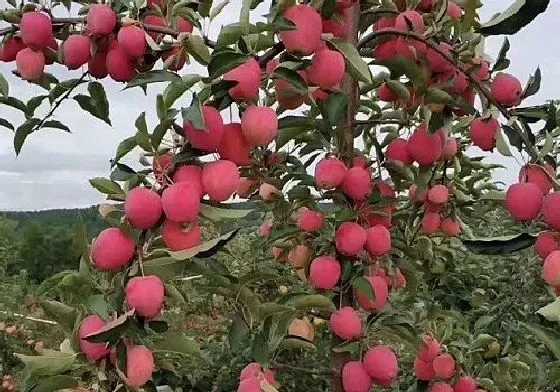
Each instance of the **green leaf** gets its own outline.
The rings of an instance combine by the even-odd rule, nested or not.
[[[450,95],[445,91],[434,87],[431,87],[426,90],[425,95],[426,100],[428,103],[445,104],[453,102],[453,97]]]
[[[182,80],[176,73],[166,70],[161,70],[152,70],[144,73],[140,73],[131,81],[126,85],[125,90],[130,88],[137,87],[144,87],[151,83],[172,82],[177,82]]]
[[[346,61],[346,70],[355,80],[367,83],[372,83],[372,78],[371,73],[367,64],[363,59],[354,45],[340,38],[334,38],[329,41],[338,51],[342,53]]]
[[[360,277],[355,278],[352,283],[356,291],[358,291],[366,295],[369,300],[373,301],[375,300],[375,293],[371,284],[365,278],[360,276]]]
[[[216,253],[235,237],[239,229],[235,230],[227,233],[219,237],[201,244],[201,245],[190,249],[179,251],[168,251],[169,255],[176,260],[184,260],[189,259],[194,257],[205,258],[210,256]]]
[[[228,341],[231,349],[233,353],[239,353],[243,351],[246,347],[248,338],[250,336],[250,332],[249,328],[246,323],[240,315],[236,314],[233,319],[232,324],[229,330],[228,335]]]
[[[504,40],[496,61],[493,68],[493,72],[503,70],[508,68],[510,64],[510,60],[508,58],[507,60],[507,55],[510,48],[510,43],[508,38],[506,37]]]
[[[245,217],[254,210],[241,209],[237,209],[229,208],[227,204],[224,204],[218,207],[203,203],[201,207],[201,214],[205,217],[211,220],[220,221],[224,219],[241,219],[245,218]]]
[[[162,257],[153,259],[146,260],[143,264],[144,273],[150,275],[155,275],[159,277],[163,280],[170,280],[175,278],[181,275],[185,267],[184,263],[180,262],[175,259],[171,257]]]
[[[213,53],[211,60],[208,65],[208,72],[210,78],[214,79],[222,75],[228,71],[242,64],[247,60],[247,56],[241,53],[229,51],[225,51],[223,52]]]
[[[186,304],[186,301],[184,296],[181,292],[177,287],[177,286],[171,283],[166,283],[164,284],[165,290],[165,296],[169,298],[171,298],[180,303],[185,304]]]
[[[501,191],[493,190],[489,190],[491,191],[484,192],[479,198],[479,200],[488,200],[501,201],[505,201],[505,196],[506,198],[505,192]]]
[[[199,64],[206,65],[211,61],[211,55],[208,48],[205,43],[203,37],[198,35],[190,34],[184,42],[186,49]]]
[[[150,135],[149,135],[146,121],[145,116],[146,112],[142,112],[136,120],[135,125],[137,129],[136,138],[137,145],[143,149],[148,152],[153,152],[151,141]]]
[[[239,39],[243,36],[243,32],[242,28],[239,23],[232,23],[234,24],[229,24],[222,27],[218,36],[216,43],[216,48],[222,48],[234,44],[239,41]]]
[[[118,162],[119,162],[121,158],[128,154],[131,151],[137,146],[137,141],[136,136],[132,136],[121,141],[118,147],[117,148],[116,154],[112,162],[112,165],[114,165]]]
[[[513,156],[507,143],[501,131],[498,131],[496,135],[496,147],[499,153],[505,156]]]
[[[63,353],[59,351],[44,349],[41,356],[31,356],[15,353],[14,354],[19,360],[23,362],[29,374],[36,377],[43,376],[51,376],[58,375],[70,369],[76,360],[76,355]]]
[[[70,132],[70,128],[64,124],[57,120],[46,120],[41,126],[41,128],[51,128],[63,130],[67,132]]]
[[[119,184],[115,182],[105,178],[100,177],[96,177],[89,180],[90,184],[96,189],[100,192],[105,194],[112,195],[117,195],[124,194],[124,192]]]
[[[197,356],[201,356],[200,346],[192,339],[188,337],[183,333],[179,332],[171,332],[165,334],[163,340],[154,343],[152,347],[153,352],[157,353],[159,352],[163,352],[186,355]]]
[[[308,87],[306,81],[302,78],[300,74],[294,70],[288,68],[282,67],[280,64],[274,71],[272,77],[284,80],[291,84],[295,89],[294,93],[304,94],[307,93]]]
[[[49,97],[46,95],[39,95],[28,100],[26,105],[27,107],[26,113],[31,116],[33,115],[35,111],[41,104],[44,99],[45,99]]]
[[[229,4],[229,0],[225,0],[220,3],[214,6],[210,11],[209,16],[211,21],[217,16],[219,15],[224,8],[226,6]]]
[[[0,96],[0,104],[3,104],[12,107],[21,111],[25,113],[27,112],[27,107],[24,102],[14,97]]]
[[[545,132],[545,142],[543,146],[539,149],[538,157],[540,159],[550,154],[552,151],[554,147],[554,138],[553,138],[551,133],[549,132]]]
[[[77,387],[79,386],[79,380],[74,377],[63,375],[57,375],[41,379],[31,390],[31,392],[50,392],[59,391],[63,389],[67,389]]]
[[[315,119],[307,117],[299,116],[287,116],[279,119],[279,127],[277,136],[276,140],[276,144],[277,148],[281,148],[291,140],[295,139],[299,135],[303,135],[315,128]]]
[[[541,315],[551,322],[555,322],[560,323],[560,298],[557,298],[555,301],[545,306],[538,309],[536,313]]]
[[[98,315],[102,318],[106,320],[110,318],[112,311],[111,307],[104,297],[104,296],[100,294],[96,294],[91,296],[87,298],[86,306],[89,311]]]
[[[521,96],[521,99],[524,99],[530,96],[534,95],[540,90],[541,82],[541,73],[540,68],[537,68],[534,75],[531,75],[531,76]]]
[[[392,80],[390,79],[385,81],[385,83],[389,89],[390,90],[400,98],[404,100],[406,100],[410,99],[410,92],[408,88],[402,83],[397,80]]]
[[[0,118],[0,127],[4,127],[13,131],[15,129],[13,125],[7,120],[3,118]]]
[[[422,71],[418,65],[414,62],[402,56],[395,56],[387,60],[379,62],[381,66],[382,65],[388,68],[391,72],[391,79],[396,79],[405,74],[408,78],[414,85],[418,89],[423,88],[424,84],[424,75]]]
[[[70,271],[62,271],[50,277],[43,281],[37,289],[35,294],[38,296],[41,296],[48,292],[55,287],[61,282],[64,277],[75,272],[76,271]]]
[[[192,127],[203,132],[207,130],[202,113],[202,109],[200,101],[197,95],[193,95],[193,100],[192,98],[191,106],[187,108],[183,108],[182,111],[183,122],[189,122]]]
[[[332,126],[339,125],[345,115],[349,100],[346,94],[341,92],[330,93],[327,99],[320,103],[320,107],[323,118]]]
[[[546,10],[549,4],[550,0],[518,0],[505,11],[499,14],[488,22],[481,25],[477,30],[480,33],[486,36],[493,35],[510,35],[516,33],[531,22],[540,14]]]
[[[292,306],[298,310],[305,310],[313,308],[318,309],[322,309],[333,312],[337,309],[331,300],[325,296],[318,294],[314,294],[310,295],[299,295],[295,297],[290,299],[286,304]]]
[[[20,155],[19,154],[27,137],[33,132],[35,127],[39,124],[41,120],[34,118],[30,118],[21,125],[16,129],[13,142],[16,155]]]
[[[516,235],[481,239],[463,240],[463,244],[470,250],[478,254],[493,255],[507,255],[533,246],[536,241],[536,236],[526,233]]]
[[[191,88],[203,78],[197,74],[188,74],[181,77],[181,81],[172,82],[168,85],[164,91],[163,96],[165,107],[168,109],[172,107],[176,100],[180,98],[183,94]]]
[[[59,323],[64,329],[68,331],[72,331],[74,327],[76,321],[77,315],[76,309],[65,304],[57,301],[50,300],[46,300],[41,302],[41,307],[45,312],[48,318]]]
[[[520,322],[520,325],[524,327],[531,333],[541,341],[542,341],[547,348],[553,353],[557,360],[560,360],[560,333],[555,330],[543,327],[535,324],[531,324],[523,322]]]
[[[85,336],[85,338],[88,342],[97,343],[102,343],[106,342],[112,345],[116,344],[120,339],[123,336],[131,329],[135,327],[135,323],[132,317],[135,311],[131,310],[118,317],[118,318],[105,324],[101,329]]]
[[[88,84],[88,91],[92,99],[91,104],[95,107],[96,115],[93,115],[99,118],[105,122],[109,125],[111,125],[111,122],[109,118],[109,103],[107,99],[105,91],[102,84],[98,82],[94,81]]]
[[[462,32],[469,32],[474,23],[477,14],[476,10],[478,7],[478,0],[466,0],[464,9],[464,13],[462,21]]]
[[[7,81],[4,76],[0,73],[0,95],[2,95],[7,98],[9,95],[9,85]]]

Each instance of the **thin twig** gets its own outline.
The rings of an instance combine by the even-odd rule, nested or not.
[[[263,68],[266,67],[266,64],[275,57],[282,52],[285,48],[283,42],[279,42],[275,44],[268,51],[258,58],[259,65]]]
[[[88,70],[81,75],[81,76],[60,98],[51,108],[47,114],[43,117],[39,123],[33,130],[40,129],[45,122],[50,118],[62,103],[65,99],[66,100],[76,87],[78,87],[88,74]]]
[[[389,124],[393,124],[406,126],[411,125],[411,121],[407,120],[391,119],[368,119],[366,120],[354,120],[353,124],[357,126],[362,125],[370,125]]]
[[[330,370],[326,369],[322,369],[308,368],[300,367],[274,362],[271,364],[271,368],[277,370],[287,370],[302,373],[317,375],[326,375],[330,376],[335,373]]]
[[[449,63],[458,66],[455,60],[450,54],[443,51],[435,41],[431,40],[420,34],[413,32],[402,31],[394,29],[384,29],[382,30],[373,32],[365,36],[358,42],[357,49],[359,50],[365,48],[368,43],[379,37],[390,35],[397,35],[413,39],[424,43],[444,58]],[[480,93],[499,110],[504,117],[508,119],[511,118],[509,111],[503,106],[495,101],[490,92],[483,84],[480,80],[475,77],[472,72],[461,69],[476,89]],[[520,136],[527,147],[526,151],[534,160],[538,160],[538,152],[531,142],[528,136],[525,132],[519,132]]]

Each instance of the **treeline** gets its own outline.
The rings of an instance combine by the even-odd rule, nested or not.
[[[90,239],[106,226],[99,214],[96,206],[83,209],[65,209],[29,212],[0,212],[0,272],[9,276],[23,273],[30,279],[38,283],[59,271],[76,268],[78,255],[74,245],[74,235],[76,226],[80,216],[86,225]]]

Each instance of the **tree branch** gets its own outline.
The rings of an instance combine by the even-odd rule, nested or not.
[[[277,42],[279,43],[274,44],[271,49],[270,49],[257,59],[261,68],[265,68],[267,63],[279,54],[285,49],[284,44],[281,42]]]
[[[138,24],[147,31],[160,33],[174,37],[178,37],[181,32],[175,30],[168,27],[162,26],[158,26],[149,24],[142,22],[138,22]],[[82,17],[52,17],[52,25],[79,24],[86,22],[86,16]],[[14,25],[0,30],[0,36],[2,36],[14,32],[18,31],[18,27]],[[203,36],[205,44],[213,49],[215,47],[216,43],[205,36]]]
[[[369,119],[365,120],[354,120],[353,124],[357,126],[364,125],[376,125],[391,124],[407,126],[411,124],[411,121],[407,120],[393,119]]]
[[[376,38],[388,35],[394,35],[401,36],[423,42],[433,50],[439,54],[448,62],[461,70],[466,75],[470,82],[474,85],[475,89],[497,108],[505,118],[509,119],[511,116],[508,110],[503,106],[494,100],[489,90],[484,86],[482,82],[475,77],[470,71],[466,71],[458,67],[454,58],[449,54],[442,50],[438,44],[434,41],[429,39],[422,35],[414,32],[409,32],[392,29],[384,29],[382,30],[373,32],[367,35],[360,40],[357,46],[358,51],[365,48],[365,46]],[[531,142],[528,136],[525,132],[520,132],[520,135],[527,148],[526,150],[533,160],[538,160],[538,152]]]
[[[274,362],[271,364],[271,368],[277,370],[287,370],[296,372],[309,374],[316,375],[321,375],[330,376],[334,373],[327,369],[305,368]]]

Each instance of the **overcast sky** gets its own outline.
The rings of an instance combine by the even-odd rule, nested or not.
[[[103,197],[89,186],[88,179],[97,176],[106,176],[109,172],[109,162],[120,140],[132,135],[135,131],[134,120],[143,110],[147,110],[150,129],[156,124],[154,111],[155,95],[160,89],[152,85],[146,97],[139,89],[121,91],[124,86],[108,80],[104,84],[109,97],[112,127],[82,111],[73,100],[63,104],[54,117],[69,126],[73,133],[68,134],[58,130],[41,130],[28,138],[17,160],[13,150],[13,133],[0,127],[0,210],[33,210],[57,208],[85,207],[102,201]],[[527,100],[526,104],[539,103],[545,100],[560,97],[560,58],[555,50],[551,50],[551,39],[545,38],[560,26],[560,4],[558,0],[552,0],[547,12],[539,17],[538,21],[530,25],[516,35],[510,38],[512,45],[509,56],[512,62],[509,72],[515,74],[525,83],[531,73],[540,65],[543,72],[544,83],[537,95]],[[0,63],[0,72],[9,80],[11,94],[25,100],[45,91],[15,77],[11,74],[14,64]],[[239,0],[233,0],[224,10],[221,17],[212,23],[210,37],[215,39],[220,26],[238,20]],[[481,12],[483,21],[489,19],[492,14],[506,8],[514,0],[488,0]],[[16,125],[23,121],[19,112],[0,105],[0,117],[6,118]],[[487,39],[485,52],[495,57],[501,45],[502,37]],[[76,71],[72,73],[56,65],[50,67],[49,71],[65,79],[81,75]],[[498,160],[512,169],[509,173],[518,172],[518,166],[515,161],[491,157],[494,161]],[[184,68],[183,73],[195,73],[203,70],[200,66],[193,64]],[[500,179],[512,181],[514,175],[503,172],[498,174]],[[137,161],[138,154],[131,154],[131,163]],[[6,6],[5,0],[0,0],[0,9]],[[266,12],[262,3],[258,10]],[[60,10],[59,16],[65,15]]]

